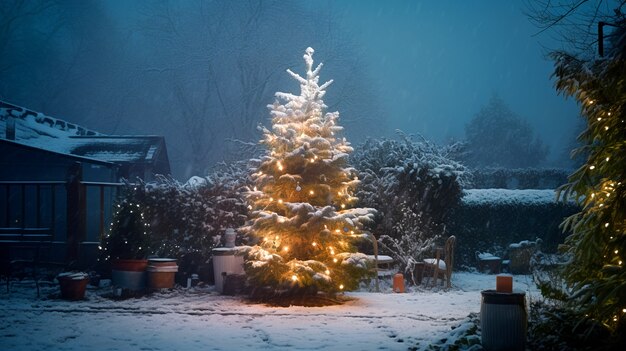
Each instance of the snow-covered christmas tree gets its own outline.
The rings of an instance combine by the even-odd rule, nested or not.
[[[319,86],[319,74],[322,64],[313,69],[313,48],[307,48],[304,57],[306,65],[306,78],[287,70],[289,74],[300,83],[301,90],[300,95],[278,92],[274,104],[270,105],[272,120],[272,130],[263,129],[264,137],[261,143],[267,146],[267,153],[259,160],[253,160],[252,176],[255,186],[249,193],[254,219],[243,229],[258,240],[257,245],[251,248],[247,255],[245,269],[250,282],[257,287],[270,287],[276,290],[299,288],[309,288],[313,291],[335,292],[357,288],[360,279],[370,272],[370,263],[365,254],[355,252],[354,240],[367,237],[364,226],[373,220],[375,210],[367,208],[353,208],[357,199],[353,195],[359,182],[356,170],[348,165],[347,160],[352,148],[346,140],[338,135],[343,128],[337,124],[339,112],[325,113],[326,107],[322,99],[331,80]]]

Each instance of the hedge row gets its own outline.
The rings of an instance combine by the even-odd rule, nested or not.
[[[477,267],[476,252],[487,252],[503,258],[507,256],[507,251],[509,244],[539,238],[543,240],[540,250],[550,253],[556,252],[558,245],[562,243],[567,235],[558,227],[563,219],[579,210],[576,205],[569,203],[554,202],[514,203],[491,202],[471,203],[462,202],[460,206],[454,210],[447,227],[449,232],[457,237],[457,245],[455,249],[455,268]]]
[[[519,169],[491,168],[485,169],[477,169],[472,171],[472,188],[479,189],[497,188],[512,189],[555,189],[567,182],[567,178],[571,171],[563,169],[535,169],[531,168]]]

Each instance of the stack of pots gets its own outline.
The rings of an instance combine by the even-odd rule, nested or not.
[[[176,259],[164,258],[154,258],[148,260],[148,265],[146,270],[148,274],[148,288],[155,290],[162,289],[169,289],[173,288],[175,275],[178,270]]]

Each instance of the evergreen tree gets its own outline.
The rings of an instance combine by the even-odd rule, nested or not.
[[[474,167],[494,167],[517,168],[535,167],[544,162],[548,153],[548,149],[534,132],[532,126],[525,120],[511,110],[501,98],[493,96],[487,105],[482,107],[465,127],[467,153],[464,157],[467,164]]]
[[[563,221],[564,229],[573,233],[567,238],[565,247],[571,258],[565,268],[565,275],[574,292],[573,305],[591,317],[607,324],[617,331],[616,335],[622,335],[626,328],[626,270],[623,265],[626,259],[626,96],[626,63],[623,41],[608,58],[586,61],[562,52],[553,54],[556,64],[556,89],[568,96],[572,96],[580,103],[582,112],[587,122],[586,128],[579,138],[583,146],[575,151],[586,156],[586,163],[569,177],[569,182],[560,189],[560,196],[565,199],[572,197],[581,205],[582,210]],[[626,30],[622,26],[615,37],[623,40]]]
[[[251,248],[247,255],[245,267],[249,280],[256,287],[270,287],[276,290],[300,288],[310,288],[331,293],[357,287],[359,280],[369,272],[369,263],[365,255],[355,252],[354,239],[366,237],[364,225],[373,220],[374,210],[365,208],[353,208],[357,199],[353,194],[359,182],[356,170],[347,164],[348,155],[353,149],[345,139],[338,136],[342,129],[337,123],[339,112],[325,113],[327,107],[322,100],[331,80],[319,86],[319,74],[322,64],[313,69],[313,48],[307,48],[304,57],[306,65],[306,78],[286,70],[300,85],[301,95],[277,92],[274,104],[269,106],[272,118],[272,130],[263,129],[264,135],[262,142],[268,150],[260,160],[253,160],[252,178],[255,186],[248,194],[253,210],[253,219],[243,229],[258,240],[257,245]]]
[[[115,207],[115,213],[112,220],[110,233],[104,239],[101,255],[105,262],[111,259],[145,259],[152,251],[150,236],[148,232],[149,226],[145,219],[143,211],[139,203],[130,197],[124,197]]]

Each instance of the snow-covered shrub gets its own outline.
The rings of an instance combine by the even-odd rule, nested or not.
[[[361,206],[374,208],[379,211],[374,232],[384,250],[394,256],[405,268],[413,260],[419,260],[425,252],[438,237],[446,233],[444,224],[451,209],[457,205],[461,195],[461,186],[468,182],[468,173],[464,166],[448,157],[451,147],[444,147],[436,145],[419,136],[420,140],[416,141],[402,132],[398,132],[399,139],[369,139],[357,148],[352,157],[352,163],[360,174],[361,184],[357,193]]]
[[[241,167],[236,165],[221,168],[204,177],[194,177],[184,184],[170,178],[158,176],[154,182],[145,183],[141,180],[134,184],[126,182],[123,187],[123,200],[139,205],[147,225],[147,231],[153,254],[163,257],[181,258],[190,253],[198,254],[207,261],[211,254],[211,250],[219,244],[224,233],[229,228],[237,228],[243,224],[247,216],[247,208],[240,189],[247,178],[240,173]]]
[[[581,311],[567,308],[559,304],[554,304],[548,301],[535,301],[530,304],[526,348],[532,350],[617,350],[622,349],[626,338],[623,334],[617,333],[612,334],[608,327]]]
[[[530,270],[532,274],[534,282],[540,290],[542,296],[554,303],[562,304],[571,298],[571,290],[567,285],[562,273],[563,266],[571,257],[570,255],[554,254],[547,254],[540,251],[532,256],[530,260]]]

